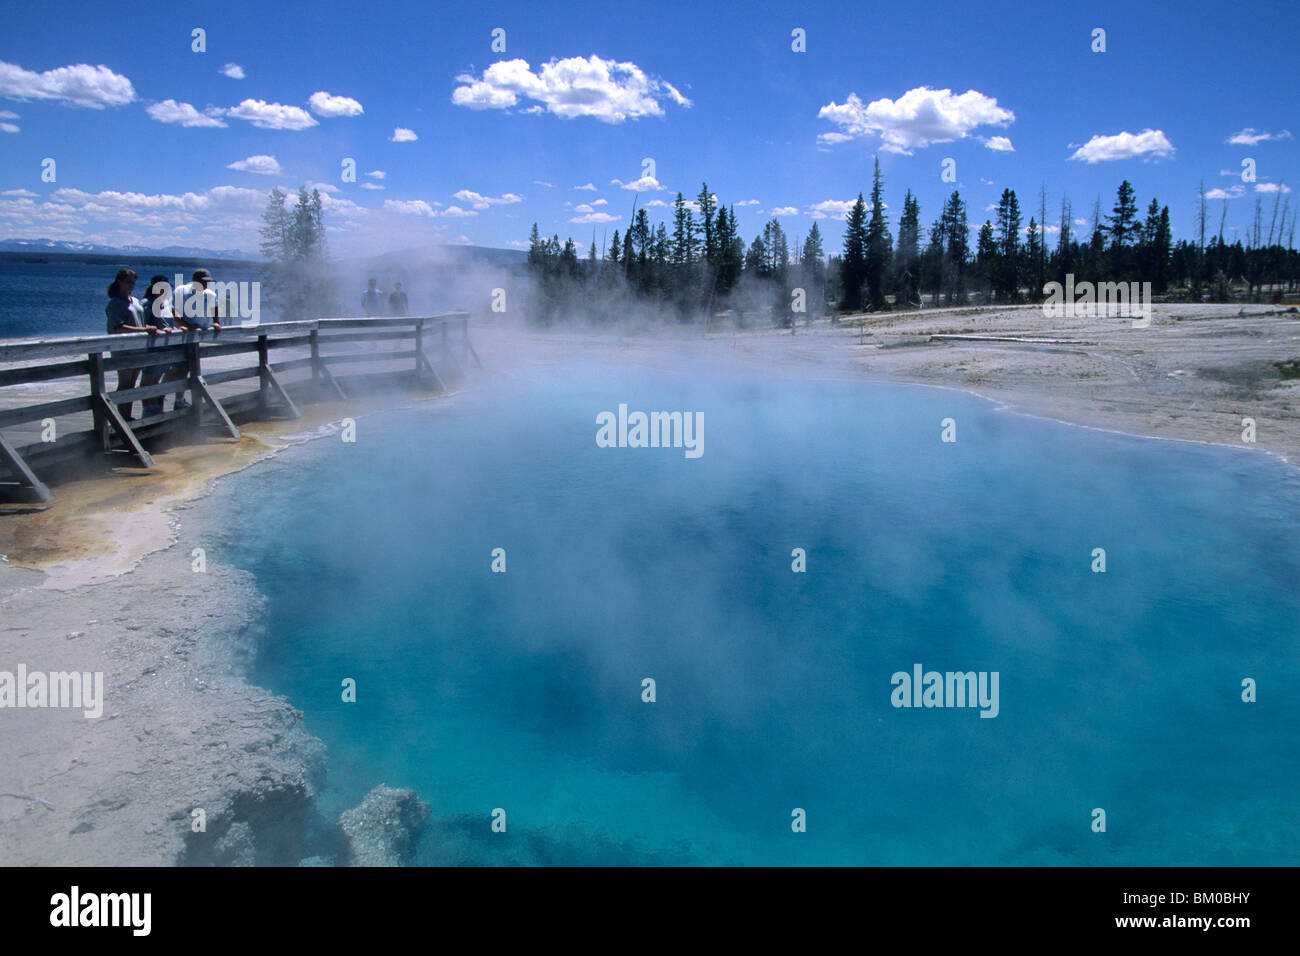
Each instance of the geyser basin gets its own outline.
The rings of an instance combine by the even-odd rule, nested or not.
[[[450,400],[360,420],[355,445],[331,437],[299,448],[223,484],[217,508],[238,523],[212,531],[225,558],[254,572],[271,603],[269,635],[255,678],[292,699],[330,750],[325,810],[341,811],[378,783],[414,787],[435,809],[420,862],[856,864],[1293,864],[1300,844],[1296,807],[1297,652],[1300,488],[1294,470],[1260,455],[1207,446],[1137,439],[1018,416],[958,392],[690,369],[670,372],[586,365],[530,370]],[[703,413],[705,453],[692,460],[678,448],[597,447],[597,415],[619,406]],[[934,671],[999,675],[997,716],[982,719],[980,707],[894,707],[892,674]],[[507,832],[491,832],[493,809],[506,810]],[[342,702],[343,679],[357,681],[356,703]],[[1258,702],[1242,701],[1244,679],[1257,681]],[[806,550],[806,573],[792,572],[795,548]],[[505,549],[506,572],[491,571],[495,548]],[[1106,832],[1093,832],[1094,809],[1105,809]],[[806,833],[792,830],[795,809],[806,812]],[[643,701],[644,679],[655,680],[655,702]],[[940,441],[948,417],[958,440]]]

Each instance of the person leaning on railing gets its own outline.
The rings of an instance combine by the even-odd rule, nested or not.
[[[147,319],[164,332],[185,332],[185,326],[174,316],[171,289],[166,276],[156,275],[151,278],[143,304]],[[160,381],[169,382],[186,378],[188,373],[187,364],[182,363],[165,363],[145,369],[146,374],[160,376]],[[146,414],[163,412],[164,395],[145,402]],[[189,407],[183,393],[177,391],[173,410],[179,410]]]
[[[109,299],[106,309],[108,334],[122,334],[146,332],[152,335],[159,333],[158,327],[150,322],[144,306],[131,294],[137,279],[137,274],[131,269],[120,269],[107,291]],[[134,388],[142,372],[138,367],[118,370],[118,391]],[[119,411],[126,420],[132,420],[131,410],[133,402],[118,404]],[[161,375],[154,375],[153,367],[145,370],[145,384],[155,384]],[[153,381],[147,380],[152,375]]]

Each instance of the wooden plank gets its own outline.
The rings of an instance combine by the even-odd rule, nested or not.
[[[244,368],[218,371],[205,374],[203,379],[210,385],[214,385],[259,376],[259,369],[256,365]]]
[[[384,332],[324,333],[319,336],[319,343],[324,344],[330,344],[356,342],[372,342],[411,339],[415,334],[414,329],[407,330]]]
[[[100,394],[95,400],[112,429],[132,453],[142,467],[149,468],[154,467],[154,461],[147,451],[140,444],[130,427],[120,414],[115,403],[111,402],[105,394]]]
[[[45,485],[35,474],[16,450],[0,434],[0,462],[6,463],[16,477],[23,481],[29,492],[43,502],[53,501],[54,496]]]
[[[274,364],[275,369],[281,373],[307,367],[312,366],[314,361],[312,357],[303,357],[282,361],[276,361]]]
[[[40,420],[47,417],[55,417],[90,410],[92,407],[89,395],[73,398],[8,409],[0,411],[0,428]]]
[[[363,362],[382,363],[399,359],[412,359],[416,356],[413,350],[371,353],[351,353],[331,355],[323,355],[319,358],[322,363],[352,363]]]
[[[126,404],[152,398],[163,397],[183,390],[187,387],[183,380],[177,379],[166,382],[161,382],[146,386],[140,386],[125,390],[119,390],[112,392],[114,404]]]
[[[30,366],[12,369],[0,370],[0,387],[18,384],[24,384],[61,379],[88,373],[90,369],[90,362],[83,360],[82,361]]]

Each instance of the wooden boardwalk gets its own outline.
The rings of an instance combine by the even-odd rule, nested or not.
[[[449,313],[424,317],[325,319],[152,335],[145,333],[0,341],[0,501],[51,501],[54,496],[47,483],[65,463],[97,457],[150,469],[154,462],[146,446],[151,439],[172,432],[213,428],[238,439],[238,421],[299,417],[298,403],[346,398],[363,388],[388,385],[445,390],[445,379],[460,377],[471,361],[482,367],[469,337],[467,313]],[[184,366],[184,379],[120,391],[107,390],[106,374],[164,364]],[[117,407],[175,393],[186,394],[191,407],[127,421]],[[245,388],[250,379],[257,379],[254,390]]]

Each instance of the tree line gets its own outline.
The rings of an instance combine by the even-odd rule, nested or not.
[[[599,322],[617,319],[617,305],[667,308],[684,321],[729,310],[739,318],[762,315],[785,327],[817,315],[972,303],[1022,303],[1042,300],[1044,285],[1073,273],[1076,282],[1151,282],[1153,294],[1194,300],[1229,301],[1239,285],[1250,300],[1295,289],[1300,282],[1300,256],[1294,248],[1295,216],[1279,190],[1265,231],[1262,202],[1257,199],[1254,226],[1244,241],[1225,241],[1226,200],[1217,235],[1206,240],[1207,204],[1202,184],[1197,238],[1173,241],[1169,208],[1152,197],[1142,219],[1134,186],[1126,179],[1119,185],[1113,206],[1105,216],[1098,196],[1085,231],[1079,231],[1069,196],[1062,196],[1055,227],[1048,228],[1046,187],[1040,187],[1037,210],[1025,224],[1017,191],[1006,187],[990,217],[979,226],[972,245],[967,203],[954,188],[935,219],[923,229],[919,201],[909,188],[905,194],[895,236],[886,213],[883,177],[876,159],[869,199],[860,194],[846,217],[842,251],[827,258],[816,221],[803,241],[790,242],[778,218],[770,219],[747,245],[740,235],[734,207],[723,205],[704,183],[692,204],[678,192],[669,221],[652,224],[645,208],[636,211],[629,227],[598,250],[594,237],[583,260],[573,240],[543,239],[533,223],[527,263],[535,282],[528,308],[529,320],[545,325],[567,316]]]

